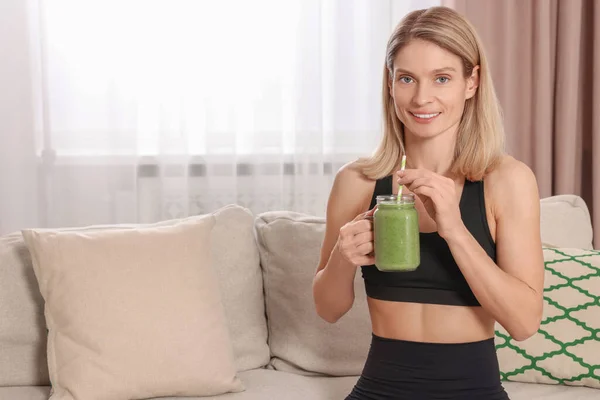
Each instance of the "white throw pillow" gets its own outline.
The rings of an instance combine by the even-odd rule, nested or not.
[[[200,396],[242,391],[243,387],[236,374],[231,343],[226,323],[216,274],[211,263],[211,232],[215,223],[215,216],[190,217],[168,226],[154,226],[136,229],[115,229],[89,232],[44,230],[24,230],[23,235],[32,256],[34,269],[45,304],[45,313],[48,330],[48,358],[50,378],[53,389],[52,400],[137,399],[166,396]]]

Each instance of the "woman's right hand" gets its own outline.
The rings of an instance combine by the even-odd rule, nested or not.
[[[340,253],[344,258],[354,266],[371,265],[375,263],[374,248],[373,217],[376,207],[364,213],[360,214],[355,218],[340,228],[337,246]]]

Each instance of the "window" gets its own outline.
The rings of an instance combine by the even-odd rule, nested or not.
[[[376,145],[381,129],[380,104],[381,78],[385,47],[392,25],[397,22],[392,1],[256,0],[229,0],[209,1],[187,0],[61,0],[45,1],[41,0],[43,72],[46,90],[42,97],[48,113],[45,140],[39,147],[51,148],[58,156],[143,155],[298,154],[364,154]],[[407,2],[401,2],[404,13]]]

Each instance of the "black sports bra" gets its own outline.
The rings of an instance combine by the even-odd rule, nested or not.
[[[480,305],[466,281],[454,259],[446,242],[436,231],[431,233],[420,233],[420,247],[421,263],[415,271],[407,272],[381,272],[373,265],[361,267],[367,295],[372,298],[391,301],[466,306],[476,306]],[[491,235],[486,216],[483,181],[470,181],[466,180],[459,204],[462,219],[466,227],[487,253],[491,259],[496,260],[496,247]],[[376,203],[376,196],[392,194],[392,174],[377,181],[369,209],[373,208]]]

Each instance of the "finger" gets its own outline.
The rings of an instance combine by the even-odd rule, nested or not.
[[[433,188],[429,186],[420,186],[414,190],[415,193],[420,196],[425,196],[431,199],[435,204],[439,204],[443,199],[438,191]]]
[[[416,179],[409,184],[405,185],[411,190],[413,190],[421,186],[428,186],[433,188],[436,189],[437,183],[432,177],[421,177]]]
[[[354,238],[356,245],[360,247],[362,244],[373,242],[374,238],[374,234],[373,231],[367,231],[369,232],[364,232],[357,234]]]
[[[373,220],[371,219],[364,219],[360,221],[357,221],[355,224],[356,231],[355,229],[355,235],[362,234],[360,233],[371,231],[373,230]]]
[[[368,256],[374,251],[374,247],[373,242],[367,242],[369,243],[364,243],[357,247],[357,252],[362,256]]]
[[[365,213],[365,218],[369,218],[370,217],[372,218],[374,214],[377,209],[377,205],[376,204],[373,208]]]
[[[348,224],[345,226],[344,231],[345,235],[353,240],[355,235],[372,230],[373,228],[373,221],[370,219],[361,219]]]
[[[340,233],[343,231],[344,235],[348,237],[352,237],[358,233],[368,230],[369,225],[367,225],[371,222],[367,219],[365,219],[367,213],[366,212],[357,215],[353,220],[347,223],[341,228]],[[365,226],[365,222],[368,224]]]
[[[406,183],[402,186],[406,189],[407,189],[416,195],[416,194],[415,190],[423,186],[431,186],[426,182],[428,178],[419,178],[409,183]]]
[[[454,180],[445,176],[439,174],[424,168],[420,168],[418,169],[407,169],[403,171],[397,171],[396,174],[398,179],[402,179],[405,181],[414,181],[415,179],[428,177],[441,183],[446,184],[450,183],[454,186]]]
[[[368,255],[370,256],[365,256],[357,258],[356,260],[357,266],[361,266],[365,265],[365,266],[369,265],[373,265],[375,262],[375,257],[372,255]]]
[[[405,168],[407,169],[395,171],[397,172],[395,173],[400,176],[413,175],[420,175],[424,173],[426,173],[427,170],[422,168]]]
[[[397,181],[409,182],[415,179],[420,176],[421,176],[421,173],[417,170],[413,170],[408,169],[404,170],[396,171],[396,175]]]
[[[414,169],[412,170],[407,170],[398,172],[398,178],[397,180],[398,184],[406,186],[418,179],[427,178],[433,178],[433,175],[437,175],[431,171],[424,169]]]
[[[451,191],[454,187],[450,187],[441,180],[434,177],[427,177],[423,178],[416,179],[410,186],[409,184],[409,189],[414,191],[420,187],[428,187],[432,189],[437,192],[441,199],[447,199],[452,198],[452,191]]]
[[[365,219],[369,219],[374,213],[377,207],[378,206],[374,206],[373,208],[367,211],[357,215],[353,220],[353,222]]]
[[[414,193],[408,186],[404,185],[400,185],[402,188],[402,195],[414,194]]]
[[[432,174],[436,174],[434,172],[424,168],[420,168],[410,169],[406,168],[408,169],[396,171],[396,173],[398,177],[409,177],[413,179],[420,177],[428,176]]]

